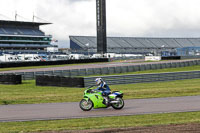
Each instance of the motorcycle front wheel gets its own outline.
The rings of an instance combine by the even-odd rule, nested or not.
[[[118,103],[114,103],[110,105],[114,108],[114,109],[119,110],[123,108],[124,106],[124,100],[122,98],[118,97],[117,96],[116,101],[118,101]]]
[[[84,111],[90,111],[92,109],[93,105],[92,101],[90,100],[86,101],[88,100],[82,99],[79,104],[80,108]]]

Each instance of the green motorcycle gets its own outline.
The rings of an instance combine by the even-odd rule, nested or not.
[[[122,109],[124,106],[123,94],[122,91],[115,91],[108,95],[107,97],[103,96],[102,95],[101,91],[98,91],[94,90],[90,87],[88,88],[84,91],[84,97],[80,102],[79,104],[80,108],[84,111],[90,111],[93,107],[94,109],[101,108],[107,108],[111,106],[115,109],[118,110]]]

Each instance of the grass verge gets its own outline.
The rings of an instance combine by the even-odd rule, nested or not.
[[[81,100],[83,95],[84,88],[79,88],[57,87],[45,87],[37,86],[35,85],[35,81],[23,81],[23,85],[0,85],[0,104],[2,105],[13,104],[25,104],[46,103],[67,102],[77,102]],[[148,98],[170,97],[183,96],[191,96],[200,95],[200,79],[193,79],[191,80],[181,80],[166,82],[143,83],[135,84],[118,85],[114,85],[110,86],[111,90],[114,91],[122,90],[124,93],[124,99]]]
[[[188,112],[186,113],[178,113],[158,114],[143,115],[131,116],[107,117],[94,118],[76,119],[61,120],[47,121],[42,121],[22,122],[12,122],[0,123],[0,132],[2,133],[6,133],[27,132],[33,132],[50,131],[54,131],[73,130],[94,129],[116,128],[136,127],[147,126],[164,125],[177,124],[196,123],[200,123],[200,112]]]

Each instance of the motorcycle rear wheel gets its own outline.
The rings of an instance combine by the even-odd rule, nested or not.
[[[84,111],[90,111],[92,109],[93,105],[92,101],[90,100],[86,101],[88,100],[82,99],[79,104],[80,108]]]
[[[110,105],[114,108],[114,109],[119,110],[123,108],[124,106],[124,100],[122,98],[118,97],[117,96],[116,101],[119,101],[119,103],[114,103]]]

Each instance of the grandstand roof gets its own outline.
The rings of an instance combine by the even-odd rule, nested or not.
[[[48,23],[36,22],[32,22],[18,21],[14,21],[4,20],[0,20],[0,25],[16,25],[14,26],[18,25],[18,26],[22,25],[25,26],[23,25],[35,26],[46,25],[51,24],[53,23]]]
[[[44,32],[41,31],[39,27],[41,25],[45,25],[50,24],[52,23],[48,23],[34,22],[30,22],[18,21],[14,21],[0,20],[0,35],[8,35],[6,36],[15,35],[24,35],[39,36],[43,36],[45,35]]]
[[[173,48],[190,47],[195,47],[200,46],[200,38],[167,38],[149,37],[108,37],[107,40],[107,47],[110,48],[164,48],[162,47],[169,48]],[[87,48],[88,46],[85,44],[89,44],[90,49],[91,48],[96,48],[97,46],[96,37],[92,36],[69,36],[70,40],[74,42],[77,45],[82,48]],[[71,48],[74,46],[70,46]]]

